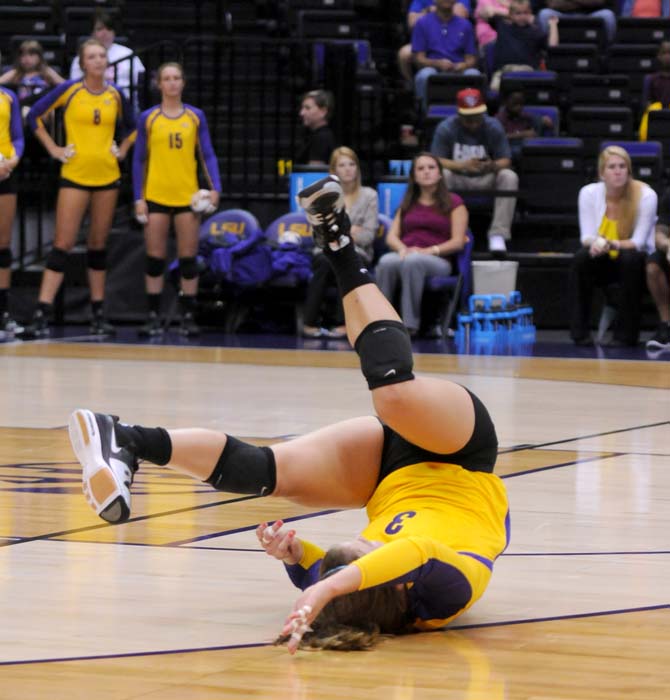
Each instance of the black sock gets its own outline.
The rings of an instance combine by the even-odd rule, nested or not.
[[[91,301],[91,304],[92,312],[94,316],[98,316],[102,315],[103,311],[103,301]]]
[[[185,294],[182,292],[179,296],[179,307],[184,315],[190,311],[192,314],[195,310],[195,294]]]
[[[161,427],[149,428],[137,425],[132,426],[127,424],[117,423],[115,427],[115,431],[119,446],[125,446],[132,445],[132,449],[137,457],[157,465],[165,465],[170,461],[172,454],[172,443],[168,432]]]
[[[365,264],[357,252],[352,241],[349,244],[335,251],[326,245],[324,252],[332,266],[338,285],[339,290],[342,297],[357,287],[372,283],[372,279],[370,276]]]
[[[52,304],[44,302],[38,302],[36,312],[40,312],[44,316],[48,318],[50,316],[52,308]]]
[[[149,311],[158,315],[160,311],[161,301],[161,293],[155,294],[147,294],[148,303]]]
[[[8,309],[8,294],[9,290],[5,288],[0,289],[0,315],[5,313]]]

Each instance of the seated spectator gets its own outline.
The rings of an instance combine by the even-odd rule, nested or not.
[[[540,70],[546,46],[557,46],[559,42],[558,26],[559,16],[552,16],[547,20],[548,32],[543,31],[535,22],[529,0],[511,0],[508,18],[499,16],[494,19],[494,25],[498,36],[493,53],[493,75],[491,81],[491,89],[495,91],[499,89],[502,73],[524,70]]]
[[[646,141],[648,130],[648,115],[650,111],[670,108],[670,40],[661,42],[657,56],[660,70],[650,76],[648,82],[648,92],[643,115],[641,119],[639,131],[639,137],[640,141]]]
[[[429,12],[433,12],[435,8],[434,0],[412,0],[409,6],[407,16],[407,28],[411,34],[415,24],[422,16]],[[410,86],[413,80],[413,69],[412,48],[411,43],[403,45],[399,50],[397,59],[400,73]],[[459,17],[468,18],[470,14],[470,0],[462,0],[455,3],[453,10],[453,14]]]
[[[338,177],[344,194],[345,208],[351,222],[351,234],[357,251],[364,263],[369,264],[373,257],[373,245],[378,226],[378,196],[376,191],[369,187],[362,187],[359,160],[357,154],[349,147],[339,147],[333,153],[330,160],[329,172]],[[335,276],[327,256],[322,254],[321,248],[316,248],[313,260],[313,275],[308,285],[304,311],[303,336],[313,338],[323,337],[338,338],[345,338],[344,313],[340,296],[337,295],[333,327],[329,328],[322,327],[322,309],[328,288],[337,286]]]
[[[593,345],[590,333],[590,316],[594,286],[604,287],[617,282],[620,286],[617,321],[612,346],[633,345],[638,343],[641,312],[641,300],[644,289],[644,275],[645,255],[653,251],[653,234],[657,208],[657,196],[654,190],[645,183],[633,179],[630,155],[622,148],[617,146],[609,146],[602,151],[598,159],[599,182],[586,185],[580,190],[578,202],[581,249],[575,254],[570,274],[571,320],[571,336],[576,345]]]
[[[34,40],[26,40],[21,43],[13,67],[0,76],[0,85],[9,85],[14,88],[22,107],[29,107],[36,99],[39,94],[63,82],[64,78],[52,68],[48,64],[44,57],[43,48],[39,42]]]
[[[645,17],[649,18],[670,17],[670,0],[625,0],[621,9],[620,16],[625,17]]]
[[[656,249],[647,260],[646,275],[648,288],[654,300],[660,317],[660,323],[654,335],[646,344],[647,349],[654,351],[670,349],[670,189],[667,189],[663,195],[659,207],[658,218],[655,229],[655,243]]]
[[[524,92],[519,90],[510,92],[505,98],[503,103],[496,116],[502,125],[510,145],[513,163],[517,162],[520,155],[521,147],[524,139],[542,136],[547,132],[551,133],[553,122],[548,116],[539,117],[524,110]]]
[[[469,88],[459,92],[457,96],[458,113],[442,121],[436,128],[431,146],[431,153],[439,157],[449,190],[480,190],[485,189],[516,190],[518,186],[518,176],[511,168],[511,148],[501,124],[497,119],[486,115],[486,105],[479,90]],[[511,236],[511,227],[516,205],[516,197],[495,197],[492,221],[488,230],[489,250],[497,254],[505,254],[507,241]]]
[[[454,0],[435,0],[435,12],[429,12],[417,21],[412,32],[412,51],[415,62],[419,70],[415,77],[415,91],[425,111],[427,107],[427,85],[429,77],[438,73],[467,74],[479,74],[479,70],[475,67],[477,63],[476,47],[473,29],[469,21],[454,14]]]
[[[544,0],[545,7],[538,13],[538,24],[546,35],[549,31],[549,18],[553,16],[564,17],[578,17],[587,15],[593,17],[600,17],[604,23],[606,36],[608,43],[613,43],[616,33],[616,16],[613,10],[606,6],[615,4],[609,0]]]
[[[138,56],[129,57],[133,55],[132,49],[114,42],[116,37],[114,20],[109,14],[99,11],[94,16],[92,38],[96,39],[106,48],[109,66],[105,75],[107,81],[115,83],[129,99],[134,95],[133,104],[137,109],[137,89],[139,82],[139,75],[145,71],[144,66]],[[79,61],[79,57],[75,57],[71,64],[70,79],[79,80],[84,75]]]
[[[329,123],[334,106],[334,101],[331,93],[323,90],[314,90],[303,94],[301,101],[300,117],[306,130],[305,140],[302,147],[295,159],[296,164],[319,165],[325,165],[329,162],[332,152],[335,147],[335,137]]]
[[[391,251],[382,256],[376,268],[376,282],[386,298],[393,302],[397,287],[401,285],[400,312],[403,322],[412,336],[417,335],[421,325],[421,306],[426,277],[434,275],[449,275],[454,268],[452,257],[465,247],[468,221],[468,213],[462,199],[457,195],[450,193],[442,176],[440,162],[433,154],[422,153],[414,158],[410,172],[408,187],[385,240]],[[432,336],[438,335],[440,329],[433,329]]]
[[[475,32],[478,45],[481,50],[486,44],[496,41],[497,33],[494,28],[495,20],[499,17],[507,17],[509,13],[509,8],[510,4],[509,0],[477,0],[476,7],[474,15],[475,19]]]

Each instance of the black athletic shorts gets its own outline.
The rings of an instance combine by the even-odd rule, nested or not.
[[[15,194],[18,192],[18,183],[16,174],[12,173],[9,177],[1,181],[0,182],[0,195]]]
[[[149,214],[154,213],[158,213],[172,215],[176,215],[188,212],[193,213],[190,206],[173,206],[160,204],[153,201],[147,200],[147,205]]]
[[[465,446],[456,452],[448,454],[439,454],[420,448],[406,440],[388,426],[384,425],[384,443],[378,484],[392,472],[406,466],[422,462],[431,462],[457,464],[470,471],[493,472],[497,456],[498,441],[494,425],[486,408],[478,397],[466,389],[472,398],[475,412],[475,422],[472,436]]]
[[[121,180],[118,179],[108,184],[97,186],[90,186],[74,182],[65,178],[59,178],[59,187],[64,188],[71,188],[83,190],[91,192],[116,189],[120,188]]]
[[[654,252],[648,256],[648,262],[653,262],[657,264],[664,272],[666,276],[670,280],[670,264],[668,261],[666,253],[659,250],[655,250]]]

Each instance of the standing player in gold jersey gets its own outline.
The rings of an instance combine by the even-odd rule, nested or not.
[[[218,205],[221,186],[218,165],[212,146],[205,116],[201,110],[181,102],[185,83],[182,66],[173,62],[160,65],[157,75],[157,83],[162,97],[161,104],[144,111],[138,119],[137,138],[133,158],[133,181],[136,217],[145,224],[146,259],[145,264],[145,280],[149,309],[149,319],[139,333],[151,337],[161,335],[163,328],[159,318],[161,295],[163,290],[170,220],[173,219],[176,232],[181,288],[180,300],[181,314],[180,332],[185,336],[196,335],[199,330],[193,318],[198,282],[197,254],[200,217],[190,206],[198,188],[198,164],[206,181],[210,211],[214,211]]]
[[[117,201],[121,175],[118,161],[124,159],[132,142],[133,118],[129,103],[118,88],[105,80],[104,75],[108,65],[106,48],[94,38],[84,42],[79,49],[79,56],[84,75],[82,79],[64,82],[36,102],[29,112],[28,121],[37,138],[53,158],[62,162],[56,213],[56,228],[52,250],[48,255],[40,289],[38,303],[31,327],[25,332],[34,338],[48,335],[48,321],[54,299],[62,282],[67,256],[74,244],[86,211],[90,208],[90,223],[87,241],[87,264],[93,316],[91,331],[96,334],[112,333],[114,329],[105,320],[103,313],[106,271],[106,243]],[[43,118],[58,107],[63,110],[66,139],[66,146],[58,146],[44,126]],[[118,129],[123,139],[118,147],[114,138]]]
[[[23,330],[10,316],[8,306],[11,277],[12,253],[10,248],[12,229],[17,205],[17,183],[14,171],[23,155],[24,145],[23,129],[18,97],[15,92],[0,86],[0,340],[10,337]]]
[[[80,409],[72,414],[69,427],[73,449],[83,467],[84,492],[101,518],[118,523],[130,516],[130,484],[139,459],[167,466],[205,481],[222,491],[283,497],[311,507],[366,508],[370,523],[359,538],[331,548],[327,553],[281,529],[281,523],[258,525],[257,538],[268,554],[285,562],[293,582],[303,589],[280,635],[292,653],[301,645],[340,649],[368,649],[380,632],[389,634],[440,628],[469,608],[485,591],[495,562],[509,540],[508,501],[503,483],[493,472],[498,443],[492,420],[482,402],[462,386],[437,377],[414,377],[410,336],[391,305],[372,282],[353,246],[342,190],[332,175],[299,194],[317,241],[331,261],[342,296],[349,339],[359,355],[377,414],[350,419],[270,447],[256,447],[216,431],[193,429],[170,431],[120,423],[115,417]]]

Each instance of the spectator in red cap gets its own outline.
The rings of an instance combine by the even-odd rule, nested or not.
[[[479,74],[479,70],[475,67],[477,62],[477,52],[473,27],[469,20],[454,15],[453,11],[455,0],[435,0],[435,11],[427,13],[416,22],[412,34],[412,55],[419,70],[415,77],[415,91],[425,110],[427,106],[427,85],[429,77],[438,73]]]
[[[518,187],[518,176],[511,168],[511,148],[503,128],[498,120],[486,114],[487,109],[480,90],[468,87],[457,94],[458,113],[442,121],[436,128],[430,151],[440,158],[449,191],[483,190],[490,189],[515,191]],[[510,240],[512,223],[517,198],[509,196],[495,197],[493,214],[488,233],[489,249],[493,254],[503,255],[506,251],[506,241]]]

